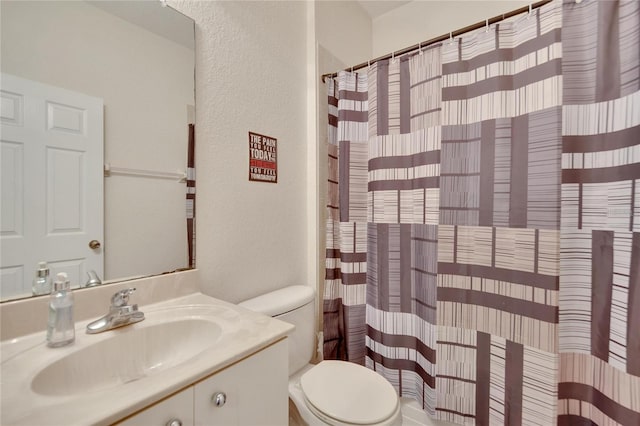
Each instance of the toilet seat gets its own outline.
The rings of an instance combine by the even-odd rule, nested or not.
[[[375,372],[363,366],[343,361],[323,361],[302,375],[300,379],[300,385],[307,407],[319,418],[328,424],[341,425],[371,425],[384,424],[394,420],[399,414],[400,409],[398,396],[392,385],[385,379]]]

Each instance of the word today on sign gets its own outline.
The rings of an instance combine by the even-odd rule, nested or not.
[[[277,139],[275,138],[255,133],[249,131],[249,181],[260,181],[264,182],[277,183]]]

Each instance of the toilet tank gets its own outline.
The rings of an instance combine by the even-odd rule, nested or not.
[[[283,288],[239,303],[244,308],[270,316],[289,323],[295,326],[295,330],[288,336],[289,356],[289,377],[310,362],[315,348],[315,290],[309,286],[296,285]]]

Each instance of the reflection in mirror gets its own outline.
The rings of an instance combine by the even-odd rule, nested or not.
[[[159,274],[189,267],[184,175],[187,167],[188,125],[194,122],[194,24],[192,20],[155,0],[139,1],[4,1],[0,2],[2,95],[1,163],[0,298],[6,300],[30,296],[40,262],[46,262],[51,274],[67,272],[74,287],[83,287],[96,277],[87,275],[93,270],[102,283]]]

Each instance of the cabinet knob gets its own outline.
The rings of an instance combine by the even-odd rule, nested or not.
[[[211,397],[211,401],[218,407],[221,407],[225,405],[226,401],[226,394],[223,392],[217,392]]]
[[[182,426],[182,422],[178,419],[175,419],[175,418],[168,421],[165,426]]]

